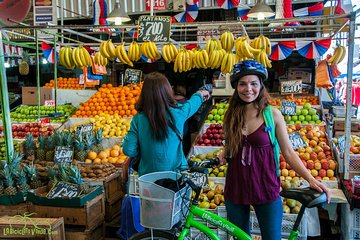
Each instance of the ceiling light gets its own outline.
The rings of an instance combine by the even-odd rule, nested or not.
[[[120,3],[116,1],[114,10],[108,15],[107,20],[107,21],[116,23],[114,24],[116,25],[120,25],[124,22],[132,21],[131,20],[131,18],[125,12],[124,8],[121,8]]]
[[[255,18],[259,20],[263,20],[263,19],[271,17],[275,15],[274,11],[262,0],[257,0],[257,2],[250,10],[247,15],[247,16],[251,18]]]

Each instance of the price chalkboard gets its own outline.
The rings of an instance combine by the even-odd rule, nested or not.
[[[138,22],[138,35],[137,40],[140,41],[148,41],[161,42],[165,42],[169,41],[170,37],[171,21],[171,17],[169,16],[153,16],[143,15],[139,17]]]
[[[73,149],[70,147],[57,146],[55,149],[54,162],[57,163],[71,163],[73,159]]]
[[[344,152],[345,148],[345,135],[343,135],[339,137],[338,140],[338,144],[340,151],[340,152]]]
[[[61,182],[57,182],[49,192],[47,196],[47,197],[51,199],[58,198],[73,198],[79,196],[81,193],[81,189],[79,185],[69,183],[60,181]]]
[[[131,84],[139,84],[141,80],[142,76],[142,71],[137,69],[131,69],[129,68],[125,70],[124,81],[124,85]]]
[[[307,145],[306,143],[302,138],[299,132],[294,132],[296,133],[289,134],[289,138],[292,144],[294,150],[296,150],[301,147],[306,147]]]
[[[291,101],[287,101],[283,100],[282,103],[281,111],[283,115],[296,115],[296,103]]]
[[[80,125],[76,128],[75,135],[76,136],[80,136],[78,135],[86,133],[92,131],[93,131],[94,125],[93,127],[93,123],[87,123],[89,124],[84,124]]]
[[[283,95],[287,94],[302,93],[302,80],[292,80],[288,81],[281,81],[280,86],[281,94]]]

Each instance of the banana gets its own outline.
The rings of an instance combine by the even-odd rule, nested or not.
[[[65,47],[64,54],[64,63],[67,68],[70,69],[74,67],[74,63],[72,57],[72,49],[69,47]]]
[[[272,51],[271,47],[271,43],[269,38],[268,37],[264,37],[265,39],[266,45],[266,49],[265,50],[267,55],[269,56],[271,53],[271,49]]]
[[[209,56],[206,50],[203,50],[202,53],[204,61],[204,67],[205,69],[209,66],[207,66],[209,61]]]
[[[65,54],[66,50],[65,47],[62,47],[59,52],[59,63],[62,65],[66,67],[65,58]]]
[[[76,67],[80,67],[81,65],[81,60],[79,59],[78,52],[78,48],[74,48],[72,51],[72,58]]]
[[[148,43],[150,42],[145,42],[141,44],[140,50],[144,56],[151,59],[148,49]]]
[[[183,63],[184,54],[184,50],[182,50],[184,49],[180,50],[179,55],[178,53],[177,60],[178,68],[180,73],[184,71],[184,67],[182,63]]]
[[[223,58],[221,65],[221,72],[223,73],[227,73],[226,70],[227,72],[227,67],[229,55],[229,53],[226,53]]]
[[[212,51],[209,55],[211,56],[209,56],[209,60],[207,66],[211,68],[212,68],[212,67],[214,64],[217,54],[217,50]]]
[[[176,57],[178,53],[178,51],[175,45],[171,43],[170,46],[172,54],[172,61],[175,61]]]
[[[108,54],[109,52],[110,58],[108,59],[112,60],[114,59],[116,55],[115,54],[115,47],[111,40],[112,39],[110,39],[106,41],[106,46]]]
[[[106,41],[102,41],[104,42],[101,42],[100,47],[100,52],[102,56],[106,58],[110,58],[110,55],[107,50],[106,43],[107,45]]]
[[[193,65],[197,68],[200,68],[197,58],[199,53],[200,52],[196,51],[193,53],[192,60]]]
[[[79,50],[80,52],[83,65],[84,66],[90,66],[92,65],[91,58],[89,53],[84,47],[80,46],[79,48],[80,48]]]
[[[248,49],[251,53],[255,54],[259,54],[262,50],[257,48],[253,48],[252,46],[247,43],[249,42],[244,41],[244,45],[246,49]],[[244,49],[245,48],[241,49],[244,50]]]
[[[224,32],[221,36],[221,42],[222,48],[226,50],[227,51],[231,51],[234,45],[234,37],[232,33],[227,31],[228,32]]]
[[[125,43],[123,42],[121,45],[120,52],[127,64],[132,67],[134,66],[132,62],[128,57],[125,47]]]
[[[191,61],[190,50],[186,50],[185,55],[186,56],[185,59],[185,71],[187,71],[191,70]]]
[[[342,50],[342,54],[339,59],[338,63],[342,62],[346,55],[346,48],[343,46],[339,46],[341,47],[343,51]]]
[[[171,58],[168,50],[168,46],[167,44],[163,46],[161,51],[163,59],[168,63],[172,62],[171,61]]]
[[[212,39],[208,39],[206,42],[206,44],[205,48],[208,53],[209,55],[213,49],[213,43]]]
[[[336,65],[341,57],[342,55],[343,50],[339,45],[334,51],[333,55],[329,60],[328,58],[328,63],[331,65]]]

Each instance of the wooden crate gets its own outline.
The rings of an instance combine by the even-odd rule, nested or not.
[[[123,182],[122,177],[119,172],[115,172],[106,178],[95,181],[86,181],[90,184],[88,185],[94,186],[98,185],[103,186],[105,194],[105,201],[108,202],[112,203],[116,201],[124,195],[123,190]]]
[[[87,230],[81,227],[70,227],[66,226],[65,228],[65,232],[66,240],[99,240],[103,239],[104,235],[104,229],[103,224],[100,224],[100,225],[91,230]]]
[[[81,208],[69,207],[42,206],[32,204],[29,211],[37,213],[36,217],[60,217],[60,216],[64,217],[64,223],[71,225],[78,225],[83,226],[87,229],[92,229],[97,226],[104,221],[105,209],[104,199],[104,195],[102,194],[87,202],[85,206]]]
[[[107,221],[108,222],[113,220],[116,216],[120,215],[122,203],[122,199],[123,199],[122,197],[116,201],[111,203],[107,202],[105,202],[105,221]]]
[[[27,212],[29,212],[29,206],[31,206],[27,203],[19,203],[21,204],[13,205],[0,205],[0,216],[6,216],[4,215],[10,216],[21,215]]]
[[[61,240],[65,240],[64,222],[64,218],[28,218],[23,216],[6,216],[0,217],[0,239],[34,239]]]

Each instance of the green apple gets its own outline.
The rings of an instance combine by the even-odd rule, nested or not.
[[[213,120],[214,116],[215,115],[209,114],[207,119],[209,120]]]
[[[301,109],[297,108],[296,111],[296,115],[301,115]]]
[[[219,110],[218,108],[218,113],[219,115],[223,115],[225,112],[226,111],[222,108],[220,108]]]
[[[302,124],[308,124],[308,121],[302,121]]]
[[[303,109],[310,109],[311,108],[311,104],[310,103],[306,103],[303,105]]]
[[[303,115],[299,115],[301,116],[298,116],[299,121],[301,121],[301,122],[305,120],[305,116]]]
[[[319,116],[317,115],[312,115],[312,120],[315,121],[319,120]]]
[[[214,120],[219,121],[220,119],[220,115],[216,114],[214,117]]]
[[[303,108],[301,111],[302,115],[308,115],[309,113],[309,111],[308,110]]]
[[[298,120],[298,116],[294,115],[295,116],[291,116],[291,120],[293,121],[297,121]]]
[[[311,121],[312,120],[312,116],[308,115],[306,115],[305,118],[306,121]]]
[[[317,111],[313,108],[310,108],[309,111],[309,115],[316,115]]]
[[[214,109],[210,112],[214,115],[217,115],[218,111],[217,109]]]
[[[221,109],[225,108],[225,104],[224,103],[220,103],[218,106],[219,109]]]

